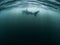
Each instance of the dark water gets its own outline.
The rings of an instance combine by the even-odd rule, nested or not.
[[[0,13],[0,44],[9,44],[7,45],[14,43],[12,44],[16,44],[17,42],[17,44],[24,43],[37,43],[37,45],[38,45],[38,43],[41,45],[60,45],[60,12],[57,7],[57,9],[52,8],[54,7],[50,8],[49,6],[42,6],[41,4],[42,7],[37,6],[38,4],[36,6],[34,5],[31,4],[33,3],[29,4],[29,6],[24,5],[26,6],[19,6],[12,8],[7,8],[9,9],[3,8],[6,10],[1,10]],[[25,10],[25,8],[29,9],[27,10],[33,12],[37,10],[39,10],[39,14],[38,12],[37,16],[31,15],[27,15],[22,13],[22,10]],[[22,7],[24,8],[21,8]]]

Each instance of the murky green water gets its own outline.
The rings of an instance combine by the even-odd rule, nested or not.
[[[11,10],[1,11],[0,14],[0,39],[1,43],[41,43],[42,45],[42,43],[46,44],[50,45],[48,44],[52,44],[55,45],[53,44],[59,45],[60,39],[60,14],[57,12],[52,11],[50,10],[46,10],[44,9],[40,11],[40,12],[37,16],[29,15],[23,15],[22,13],[18,12],[18,13],[13,11],[10,9]]]

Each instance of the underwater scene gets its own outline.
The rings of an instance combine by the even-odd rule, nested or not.
[[[13,45],[17,43],[17,44],[24,43],[30,43],[28,45],[31,43],[35,43],[33,44],[37,43],[37,45],[39,44],[40,45],[60,45],[60,0],[0,0],[0,44],[4,44],[2,45],[7,44],[8,44],[8,45],[13,43]]]

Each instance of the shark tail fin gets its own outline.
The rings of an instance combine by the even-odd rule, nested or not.
[[[38,16],[37,15],[39,11],[36,11],[34,14],[34,16]]]

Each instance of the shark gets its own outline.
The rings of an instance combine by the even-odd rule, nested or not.
[[[38,11],[34,12],[26,10],[23,10],[22,12],[27,15],[31,15],[38,16],[36,15],[40,12]]]

